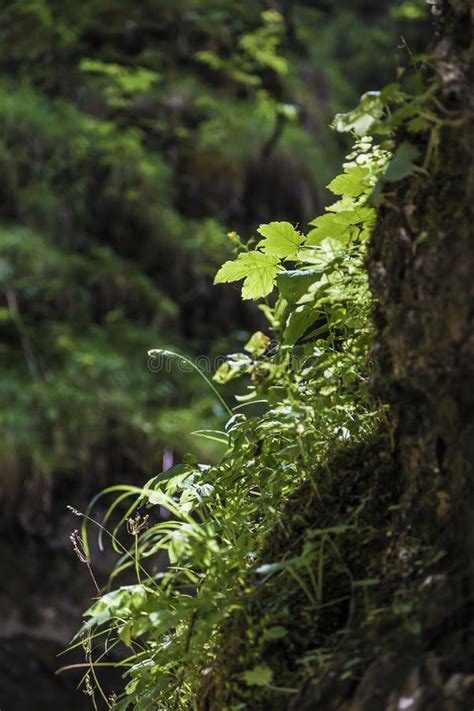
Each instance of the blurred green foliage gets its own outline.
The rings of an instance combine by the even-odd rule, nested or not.
[[[349,108],[361,92],[387,82],[398,62],[392,49],[403,32],[410,44],[410,29],[421,5],[416,2],[321,1],[145,0],[136,4],[120,0],[85,0],[81,3],[61,3],[56,0],[19,0],[2,4],[0,24],[0,241],[0,281],[4,296],[0,310],[2,370],[0,414],[3,486],[8,489],[11,477],[70,472],[98,485],[109,477],[154,471],[167,445],[179,454],[191,448],[204,458],[213,459],[212,442],[187,436],[205,420],[207,425],[223,413],[196,376],[150,373],[146,366],[146,349],[171,346],[193,354],[229,349],[215,339],[239,323],[254,328],[258,317],[235,301],[218,301],[210,288],[213,274],[230,252],[225,235],[230,226],[248,230],[267,219],[308,220],[327,199],[324,187],[341,157],[344,140],[330,135],[327,126],[334,111]]]

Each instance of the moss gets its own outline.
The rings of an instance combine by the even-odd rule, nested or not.
[[[326,673],[336,659],[342,639],[367,626],[368,620],[390,600],[393,582],[387,575],[386,557],[398,487],[390,451],[390,439],[386,430],[378,432],[370,441],[338,451],[324,470],[315,473],[318,494],[310,481],[300,488],[287,504],[279,526],[265,536],[259,556],[262,564],[288,559],[300,554],[305,541],[318,539],[316,532],[326,530],[324,547],[308,569],[298,569],[301,583],[285,571],[269,576],[250,576],[242,592],[244,607],[233,615],[222,635],[221,665],[203,686],[199,707],[215,711],[243,703],[247,709],[286,709],[291,698],[313,677]],[[258,664],[268,665],[273,671],[273,688],[248,687],[242,680],[242,672]],[[347,669],[339,670],[344,682],[349,681],[373,650],[358,650],[358,660]],[[310,602],[306,591],[312,591],[312,578],[321,576],[323,585],[322,600]],[[268,640],[269,630],[283,627],[288,634],[275,640]],[[383,584],[363,584],[369,580],[384,580]]]
[[[281,527],[269,533],[262,547],[261,560],[265,563],[300,554],[303,540],[311,540],[312,531],[350,524],[355,526],[332,534],[333,545],[300,575],[307,588],[324,560],[324,602],[335,603],[322,610],[308,600],[302,584],[283,571],[267,579],[249,578],[242,594],[246,604],[231,619],[223,635],[221,665],[203,689],[199,707],[211,711],[219,709],[311,709],[363,711],[399,708],[402,697],[415,709],[450,711],[472,707],[474,696],[472,669],[474,626],[472,603],[474,593],[473,554],[473,485],[474,343],[472,338],[474,306],[472,222],[473,184],[469,177],[473,146],[466,107],[467,87],[458,82],[441,84],[439,100],[443,105],[428,175],[417,173],[398,185],[382,205],[368,260],[372,288],[377,300],[374,391],[390,405],[388,431],[380,432],[376,439],[340,453],[331,460],[327,471],[316,473],[319,497],[308,482],[288,504]],[[441,27],[447,53],[438,59],[441,79],[448,61],[459,68],[458,77],[466,77],[466,35],[459,31],[468,4],[456,1]],[[268,665],[273,671],[272,686],[286,689],[246,687],[241,672],[258,664]],[[276,641],[265,641],[265,630],[274,625],[285,627],[287,634]],[[379,579],[378,585],[353,585],[356,580]],[[347,570],[353,576],[347,585]]]

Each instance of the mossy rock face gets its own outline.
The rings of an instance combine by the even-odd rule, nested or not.
[[[263,545],[262,560],[279,560],[311,531],[346,521],[351,505],[359,506],[358,528],[365,536],[342,534],[336,544],[353,576],[380,579],[378,585],[364,587],[349,619],[344,601],[318,620],[298,582],[272,578],[266,584],[250,579],[245,614],[231,621],[223,637],[222,666],[203,690],[202,709],[275,709],[341,711],[463,711],[474,706],[474,620],[471,607],[474,594],[474,537],[472,512],[474,508],[474,338],[474,243],[472,236],[474,189],[472,178],[472,136],[468,78],[473,59],[466,33],[470,20],[468,2],[451,2],[441,17],[434,53],[441,105],[436,148],[426,166],[429,175],[415,174],[400,183],[381,207],[369,254],[368,270],[377,305],[375,317],[377,331],[372,389],[389,404],[388,435],[335,457],[321,481],[320,500],[306,487],[288,506],[285,528],[273,531]],[[242,674],[259,663],[273,669],[272,687],[247,687]],[[333,600],[346,594],[343,577],[338,576],[334,558],[324,581]],[[279,641],[261,642],[269,621],[288,630]],[[317,649],[303,672],[297,660]]]
[[[300,699],[288,708],[292,711],[313,711],[318,708],[327,711],[378,711],[382,709],[393,710],[404,708],[416,711],[460,711],[471,708],[474,697],[474,675],[453,674],[444,680],[442,675],[443,663],[436,655],[414,656],[410,651],[404,656],[399,654],[382,656],[372,663],[362,677],[351,700],[347,700],[353,693],[352,685],[342,681],[335,674],[332,683],[328,682],[322,694],[318,683],[310,684]]]
[[[297,556],[307,541],[317,541],[321,534],[326,540],[318,552],[323,556],[317,570],[302,569],[300,581],[284,570],[273,575],[251,576],[244,592],[244,609],[235,614],[222,634],[222,662],[211,679],[202,688],[202,707],[214,711],[243,704],[247,709],[286,709],[296,696],[303,701],[316,671],[324,677],[336,662],[341,641],[351,629],[364,625],[371,610],[380,609],[387,603],[394,583],[387,567],[386,550],[394,514],[393,505],[398,495],[398,485],[391,458],[389,436],[382,430],[371,441],[339,451],[324,471],[315,473],[316,489],[308,483],[296,492],[285,508],[280,525],[265,538],[259,557],[263,565]],[[259,665],[269,666],[273,673],[272,688],[248,687],[243,680],[246,670]],[[373,652],[365,644],[354,649],[354,658],[359,657],[353,669],[342,667],[337,673],[345,690],[353,686],[353,674]],[[323,587],[321,603],[313,599],[316,572]]]
[[[471,54],[466,29],[469,25],[468,3],[456,3],[456,9],[447,10],[445,33],[437,38],[433,52],[441,106],[438,129],[434,130],[430,140],[438,145],[427,166],[428,177],[413,176],[400,185],[395,196],[397,209],[382,207],[372,243],[369,264],[371,286],[377,301],[376,321],[379,329],[376,346],[378,371],[374,378],[375,389],[391,406],[406,502],[411,506],[411,522],[428,542],[441,535],[448,546],[455,544],[458,554],[472,556],[472,529],[465,512],[466,503],[474,487],[473,472],[474,357],[473,324],[474,287],[473,283],[474,257],[472,234],[474,194],[472,171],[472,112],[469,107]],[[459,526],[463,526],[465,534],[460,548]],[[430,147],[425,145],[420,147],[426,156]]]

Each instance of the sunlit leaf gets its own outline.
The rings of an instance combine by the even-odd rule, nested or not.
[[[242,298],[246,300],[251,299],[257,299],[268,295],[273,289],[278,268],[278,258],[273,256],[256,251],[240,253],[235,261],[228,261],[219,269],[214,280],[214,284],[227,283],[237,281],[244,279],[242,291]]]
[[[348,132],[353,131],[356,135],[361,136],[366,135],[375,123],[381,118],[383,111],[383,101],[379,92],[371,91],[363,95],[358,106],[353,110],[347,113],[341,113],[336,115],[331,127],[340,132]]]
[[[267,349],[269,345],[270,341],[269,337],[262,332],[257,330],[251,337],[245,345],[244,350],[257,357],[263,355]]]
[[[316,281],[321,278],[322,270],[315,269],[309,270],[297,270],[280,272],[277,276],[277,284],[281,294],[290,302],[296,303],[307,291],[310,286]]]
[[[331,181],[327,187],[336,195],[343,195],[346,197],[357,197],[367,190],[370,184],[369,179],[369,172],[365,167],[359,166],[355,166],[346,169],[346,171]]]
[[[261,247],[266,254],[277,256],[281,259],[293,259],[297,256],[299,248],[305,237],[288,222],[270,222],[272,223],[260,225],[258,231],[264,238],[260,244]]]

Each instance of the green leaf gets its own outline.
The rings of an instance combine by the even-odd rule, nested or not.
[[[282,626],[274,626],[264,631],[263,636],[264,640],[275,640],[284,638],[288,633],[287,629]]]
[[[224,263],[217,273],[214,282],[215,284],[232,282],[244,279],[242,294],[242,299],[257,299],[268,295],[272,290],[275,283],[275,279],[278,268],[278,258],[273,256],[256,251],[240,253],[236,260]]]
[[[312,306],[299,307],[290,314],[283,336],[285,345],[294,345],[299,338],[303,336],[318,318],[318,313]]]
[[[140,584],[132,585],[123,586],[106,594],[101,596],[85,613],[90,619],[87,624],[88,626],[97,625],[99,626],[110,620],[114,615],[118,614],[122,617],[129,617],[145,603],[147,598],[146,588]]]
[[[308,233],[306,244],[314,245],[319,243],[320,240],[326,237],[331,237],[338,238],[343,230],[337,219],[337,215],[330,213],[325,213],[309,223],[316,228]]]
[[[337,239],[344,246],[350,239],[352,234],[348,227],[355,225],[362,225],[365,227],[371,227],[375,220],[376,213],[373,208],[363,205],[358,205],[349,210],[344,210],[332,213],[327,213],[317,218],[310,223],[315,228],[307,234],[306,246],[314,246],[319,245],[327,238]]]
[[[295,270],[280,272],[277,276],[277,285],[282,296],[290,302],[295,303],[305,294],[310,286],[316,281],[321,278],[322,270],[316,269],[310,270]]]
[[[190,468],[187,464],[179,463],[174,465],[168,469],[149,480],[146,486],[147,490],[148,489],[154,488],[155,484],[163,485],[178,477],[183,477],[190,473]]]
[[[119,637],[124,644],[128,647],[132,648],[132,636],[133,622],[129,621],[119,629]]]
[[[430,128],[430,123],[424,117],[416,116],[410,120],[407,124],[407,128],[410,133],[415,133],[425,131]]]
[[[199,436],[203,438],[218,442],[222,444],[228,445],[229,440],[228,435],[224,432],[219,431],[215,430],[198,430],[190,433],[195,436]]]
[[[387,85],[381,90],[380,97],[383,102],[386,103],[390,102],[394,104],[399,104],[405,102],[409,97],[405,92],[401,91],[399,83],[392,83]]]
[[[261,224],[257,231],[265,238],[260,244],[263,250],[266,254],[276,256],[282,259],[292,259],[296,258],[299,248],[304,240],[304,236],[298,231],[289,222],[272,222],[268,224]]]
[[[379,92],[370,91],[363,95],[358,106],[351,112],[336,115],[331,125],[337,132],[349,132],[353,131],[357,136],[365,136],[373,126],[382,116],[384,102]]]
[[[269,685],[272,681],[273,677],[273,673],[270,667],[266,665],[258,665],[251,669],[243,672],[242,677],[246,684],[250,686],[265,686]]]
[[[338,176],[329,183],[328,188],[332,192],[337,195],[343,195],[346,197],[357,197],[367,190],[370,185],[368,178],[369,178],[369,171],[364,166],[355,166],[346,169],[344,173]]]
[[[374,221],[375,216],[375,212],[373,208],[364,206],[357,206],[350,210],[345,210],[334,213],[334,221],[341,226],[346,227]]]
[[[113,710],[116,711],[127,711],[130,706],[130,698],[128,695],[128,693],[132,693],[134,689],[130,683],[127,687],[127,696],[123,699],[114,703]],[[135,686],[138,682],[138,679],[134,680]]]
[[[251,337],[245,345],[244,348],[247,352],[256,357],[263,355],[267,349],[270,343],[269,337],[262,332],[257,330]]]
[[[416,166],[413,162],[419,155],[418,149],[412,144],[408,142],[402,142],[398,148],[383,177],[384,180],[390,182],[396,182],[406,177],[412,173]]]
[[[239,377],[246,373],[252,365],[252,359],[244,353],[236,353],[227,357],[226,361],[219,366],[212,378],[214,381],[220,384],[225,384],[231,380]]]

